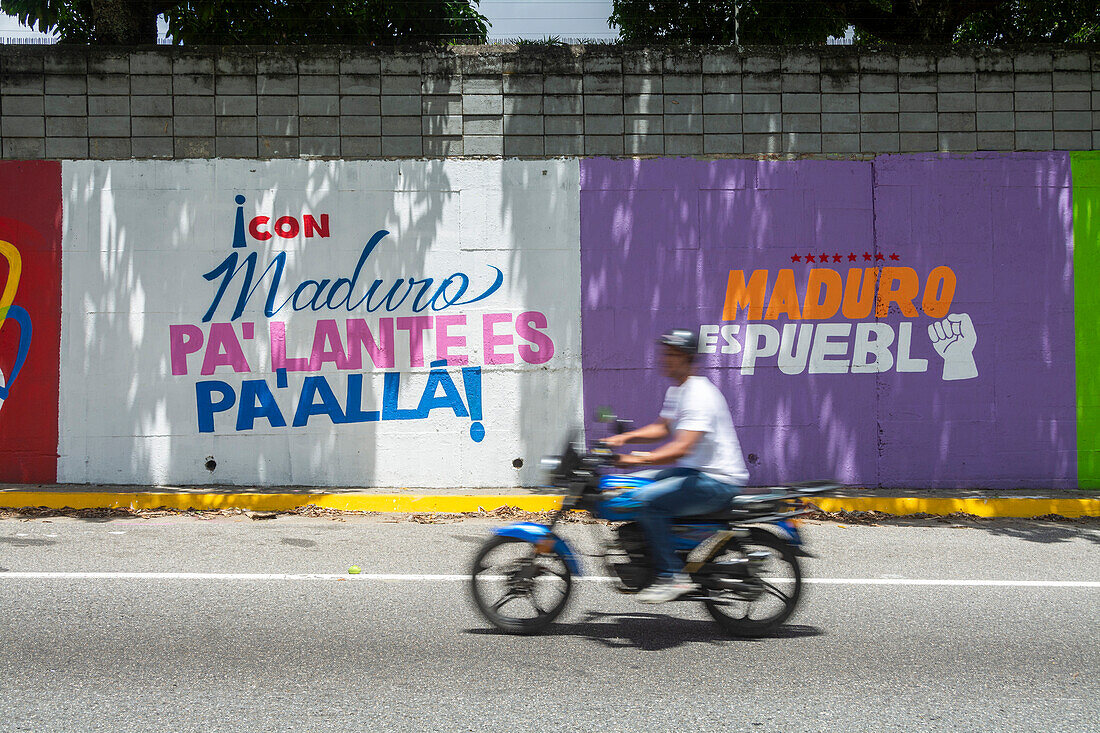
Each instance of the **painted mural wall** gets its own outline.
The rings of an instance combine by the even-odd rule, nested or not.
[[[830,160],[278,161],[94,161],[0,164],[0,470],[0,482],[441,487],[536,485],[539,459],[603,404],[641,423],[656,416],[666,384],[657,367],[656,333],[674,326],[700,329],[702,371],[724,390],[756,484],[826,476],[861,485],[925,487],[1068,487],[1100,485],[1100,331],[1093,316],[1100,304],[1100,154],[1019,153],[1009,154],[883,156],[863,161]]]

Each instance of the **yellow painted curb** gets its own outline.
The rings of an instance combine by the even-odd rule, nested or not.
[[[201,510],[232,508],[256,511],[287,511],[309,505],[333,510],[408,513],[451,513],[489,511],[502,507],[511,507],[530,512],[550,511],[560,507],[561,496],[523,494],[515,495],[454,495],[343,493],[300,493],[70,492],[10,491],[0,491],[0,506],[87,509],[95,508]],[[1053,514],[1069,517],[1100,517],[1100,498],[1018,498],[816,497],[811,501],[823,511],[874,511],[897,515],[921,513],[943,515],[959,512],[985,517],[1029,517]]]

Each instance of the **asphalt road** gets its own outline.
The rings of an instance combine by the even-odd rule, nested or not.
[[[533,639],[496,634],[476,615],[460,577],[494,522],[478,520],[425,524],[369,516],[344,522],[283,516],[274,520],[165,518],[98,521],[67,518],[0,521],[0,731],[511,731],[543,730],[958,731],[1100,731],[1100,523],[980,522],[964,526],[860,526],[810,523],[804,530],[819,558],[806,563],[811,583],[796,616],[773,638],[755,641],[728,639],[696,604],[643,607],[598,582],[578,583],[573,603],[551,633]],[[588,552],[598,527],[571,525],[566,530]],[[350,564],[360,564],[368,576],[346,576]]]

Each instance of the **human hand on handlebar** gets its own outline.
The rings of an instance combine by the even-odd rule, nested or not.
[[[650,453],[646,451],[636,451],[629,454],[620,454],[616,456],[616,465],[625,467],[628,466],[636,466],[647,465]]]
[[[624,434],[615,434],[602,439],[602,443],[607,447],[612,448],[617,448],[626,444],[627,440]]]

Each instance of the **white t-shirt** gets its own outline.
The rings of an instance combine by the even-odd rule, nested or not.
[[[677,461],[677,466],[696,469],[717,480],[742,486],[747,483],[749,475],[727,403],[719,389],[704,376],[690,376],[683,385],[669,387],[660,414],[661,418],[669,421],[669,431],[685,430],[703,433],[690,452]]]

